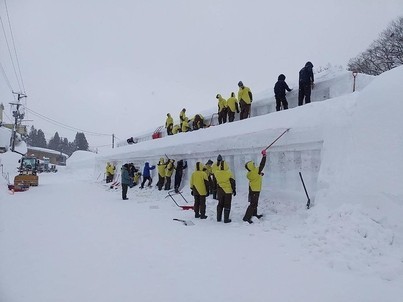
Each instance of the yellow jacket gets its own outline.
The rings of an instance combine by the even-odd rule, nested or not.
[[[218,112],[220,112],[227,107],[227,102],[222,96],[218,94],[217,97],[218,95]]]
[[[168,112],[166,121],[165,125],[165,128],[168,128],[169,125],[173,125],[173,119],[169,113]]]
[[[230,98],[227,101],[227,106],[231,112],[239,112],[238,102],[237,98],[236,98],[234,93],[232,93]]]
[[[240,87],[238,93],[238,99],[239,101],[243,100],[246,104],[251,104],[253,97],[252,99],[252,94],[249,88],[247,87]]]
[[[197,162],[195,171],[192,174],[190,180],[190,189],[192,190],[194,195],[206,196],[208,191],[208,179],[207,175],[203,170],[203,165],[201,162]]]
[[[168,162],[167,167],[166,165],[165,176],[167,177],[171,177],[175,168],[174,162],[176,161],[172,159],[171,158]]]
[[[183,123],[184,119],[185,121],[186,115],[186,111],[183,111],[183,109],[180,113],[180,123]]]
[[[179,132],[180,126],[176,124],[173,126],[172,132],[173,134],[177,134]]]
[[[165,163],[164,158],[160,158],[160,160],[157,166],[158,172],[158,173],[161,177],[165,177],[165,171],[167,163]]]
[[[182,123],[182,132],[186,132],[189,131],[190,127],[188,122],[188,118],[186,116],[184,120]]]
[[[215,178],[217,182],[218,187],[220,187],[226,194],[230,194],[234,192],[235,190],[235,180],[233,175],[228,165],[225,161],[221,161],[219,168],[214,171],[213,172]]]
[[[107,174],[114,175],[115,171],[115,167],[111,164],[109,164],[108,166],[107,164],[106,170]]]
[[[263,156],[259,166],[260,167],[256,167],[253,161],[250,161],[245,164],[245,168],[248,170],[247,177],[249,181],[249,190],[253,192],[260,192],[262,187],[262,183],[263,175],[262,171],[265,165],[266,161],[266,156]]]

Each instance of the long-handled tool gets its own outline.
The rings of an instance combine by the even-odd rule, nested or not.
[[[269,149],[275,142],[281,138],[284,134],[288,132],[291,128],[288,128],[280,135],[268,146],[263,150],[265,150]]]
[[[192,210],[195,208],[191,205],[182,205],[182,206],[177,203],[173,196],[174,195],[178,194],[183,198],[186,203],[188,203],[188,202],[182,194],[181,192],[177,193],[175,193],[175,190],[170,190],[172,191],[168,191],[168,195],[164,198],[170,197],[172,199],[176,206],[177,206],[183,209],[184,210]],[[176,194],[171,194],[174,193]]]
[[[179,219],[174,218],[173,220],[176,221],[182,222],[184,225],[189,226],[195,225],[194,224],[192,221]]]
[[[307,203],[306,206],[308,210],[310,207],[310,200],[305,184],[303,179],[302,174],[300,171],[299,174],[301,181],[303,185],[304,190],[306,194],[308,201],[307,199]]]

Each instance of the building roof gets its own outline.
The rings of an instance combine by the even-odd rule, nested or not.
[[[61,155],[67,158],[69,157],[68,155],[59,151],[54,150],[45,148],[37,147],[27,147],[28,151],[29,154],[29,150],[35,151],[39,151],[48,153],[57,155]]]

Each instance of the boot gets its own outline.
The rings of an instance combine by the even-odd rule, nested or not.
[[[200,214],[199,213],[195,213],[195,218],[200,218]]]
[[[263,215],[261,215],[257,214],[257,208],[255,208],[253,214],[253,216],[257,217],[259,219],[263,217]]]
[[[219,206],[217,206],[217,222],[221,222],[222,218],[222,216],[223,208]]]
[[[243,220],[244,221],[250,223],[248,224],[252,224],[254,222],[250,219],[249,221],[248,219],[244,217]]]
[[[202,215],[201,214],[200,219],[205,219],[209,216],[203,215]]]
[[[230,209],[224,209],[224,223],[232,223],[230,222],[233,220],[229,219],[230,212]]]

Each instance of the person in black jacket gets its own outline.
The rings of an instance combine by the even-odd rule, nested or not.
[[[305,99],[305,104],[307,104],[311,102],[311,90],[314,86],[314,79],[313,70],[312,72],[313,65],[312,63],[308,61],[305,65],[306,66],[302,68],[299,73],[299,89],[298,102],[298,106],[299,106],[303,105],[304,101],[304,97]]]
[[[275,85],[274,88],[275,97],[276,101],[276,111],[280,111],[282,106],[284,110],[288,109],[288,103],[286,97],[286,91],[290,92],[291,90],[285,81],[286,78],[284,74],[280,74],[278,77],[278,80]]]
[[[179,193],[179,190],[182,178],[183,172],[183,170],[187,168],[187,162],[182,160],[179,160],[177,163],[175,175],[175,179],[174,184],[175,193]]]

